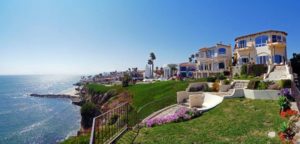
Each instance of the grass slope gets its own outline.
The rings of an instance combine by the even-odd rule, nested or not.
[[[172,123],[152,128],[142,128],[134,143],[177,143],[195,143],[193,144],[202,143],[252,143],[280,143],[279,138],[268,138],[267,134],[270,131],[274,131],[278,132],[279,127],[283,120],[280,117],[278,113],[279,108],[277,101],[267,100],[232,99],[226,99],[217,107],[205,113],[198,118],[189,121],[178,123]]]
[[[146,117],[152,113],[156,111],[172,104],[176,104],[176,92],[178,91],[185,90],[189,83],[185,82],[173,81],[167,81],[165,82],[158,82],[150,84],[141,84],[135,85],[128,87],[128,91],[133,95],[133,106],[138,112],[139,110],[138,117],[141,119]]]

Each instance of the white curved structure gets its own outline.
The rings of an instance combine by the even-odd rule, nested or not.
[[[215,95],[208,93],[204,93],[205,97],[204,96],[204,101],[201,108],[197,108],[198,111],[206,111],[215,107],[222,102],[224,98],[220,96]]]

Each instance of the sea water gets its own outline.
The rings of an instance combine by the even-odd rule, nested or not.
[[[46,94],[51,93],[55,94],[71,88],[73,84],[79,80],[80,76],[68,76],[46,75],[39,75],[35,76],[31,75],[25,76],[0,76],[0,144],[28,144],[37,143],[35,144],[43,143],[47,144],[56,143],[71,135],[75,135],[80,128],[80,107],[73,105],[69,99],[55,98],[44,98],[30,97],[30,93]]]

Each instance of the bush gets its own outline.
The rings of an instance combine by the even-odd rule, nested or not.
[[[250,64],[252,65],[248,65],[248,67],[247,74],[249,75],[256,76],[260,76],[265,73],[267,72],[268,67],[266,65],[262,64]]]
[[[216,79],[221,80],[223,80],[227,78],[223,75],[225,74],[217,74],[216,77]]]
[[[206,87],[208,88],[204,89],[204,92],[213,92],[212,88]]]
[[[260,90],[264,90],[268,88],[268,83],[263,81],[261,81],[260,83],[259,81],[258,88]]]
[[[131,76],[130,78],[129,74],[124,74],[124,77],[122,79],[122,86],[124,87],[128,87],[129,85],[130,80],[131,82]]]
[[[218,92],[220,87],[219,82],[217,81],[213,83],[212,88],[213,93],[214,92]]]
[[[227,70],[223,72],[224,76],[230,76],[230,71],[227,71]]]
[[[101,113],[99,111],[98,109],[93,103],[89,102],[85,103],[81,108],[81,113],[82,119],[81,123],[84,128],[90,128],[92,126],[93,118]]]
[[[241,75],[247,75],[247,65],[245,63],[243,66],[242,64],[241,71]]]
[[[250,89],[256,89],[258,86],[260,82],[259,80],[250,80],[250,82],[248,84],[247,88]]]
[[[230,83],[230,81],[226,79],[223,81],[224,86],[225,85],[229,85]]]
[[[291,80],[280,80],[279,84],[281,88],[291,88],[291,82],[292,84]]]
[[[238,73],[235,73],[234,78],[240,78]]]
[[[202,91],[206,89],[207,89],[208,86],[207,83],[194,83],[196,84],[191,84],[188,90],[190,92],[195,92]]]
[[[215,82],[216,80],[216,78],[214,77],[207,77],[207,82]]]

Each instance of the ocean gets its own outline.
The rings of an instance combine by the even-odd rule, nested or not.
[[[80,128],[80,107],[72,104],[70,100],[66,99],[59,99],[30,97],[29,94],[34,93],[42,94],[49,93],[60,93],[68,89],[72,88],[74,83],[78,82],[81,76],[69,76],[47,75],[30,75],[26,76],[0,76],[0,144],[50,144],[59,142],[69,136],[75,135]]]

